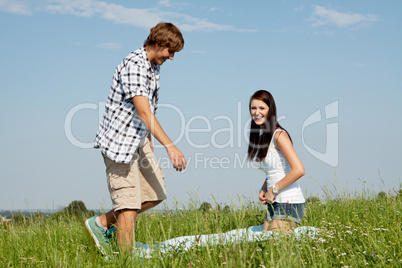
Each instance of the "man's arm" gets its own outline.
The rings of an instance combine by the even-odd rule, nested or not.
[[[184,155],[177,148],[163,130],[161,126],[156,118],[150,109],[149,101],[146,97],[142,96],[134,96],[133,100],[135,107],[139,116],[146,126],[152,135],[165,147],[174,167],[178,171],[183,171],[186,167],[186,161]]]

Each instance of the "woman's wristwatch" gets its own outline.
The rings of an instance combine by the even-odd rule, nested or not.
[[[272,190],[275,195],[279,193],[279,190],[275,187],[275,183],[272,187]]]

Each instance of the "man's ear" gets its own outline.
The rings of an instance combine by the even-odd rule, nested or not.
[[[156,43],[155,43],[153,47],[154,51],[157,52],[161,51],[163,48],[164,47],[162,47]]]

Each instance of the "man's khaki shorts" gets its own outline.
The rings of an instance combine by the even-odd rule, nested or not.
[[[148,138],[144,138],[129,164],[114,162],[102,153],[106,167],[107,179],[109,190],[113,204],[113,209],[116,211],[124,209],[141,209],[141,204],[148,201],[157,201],[167,199],[165,185],[163,181],[164,175],[150,147]]]

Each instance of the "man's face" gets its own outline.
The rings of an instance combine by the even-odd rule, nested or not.
[[[169,52],[171,51],[167,48],[162,47],[160,48],[159,48],[155,54],[155,58],[154,62],[159,65],[161,65],[168,59],[173,60],[175,52]]]

